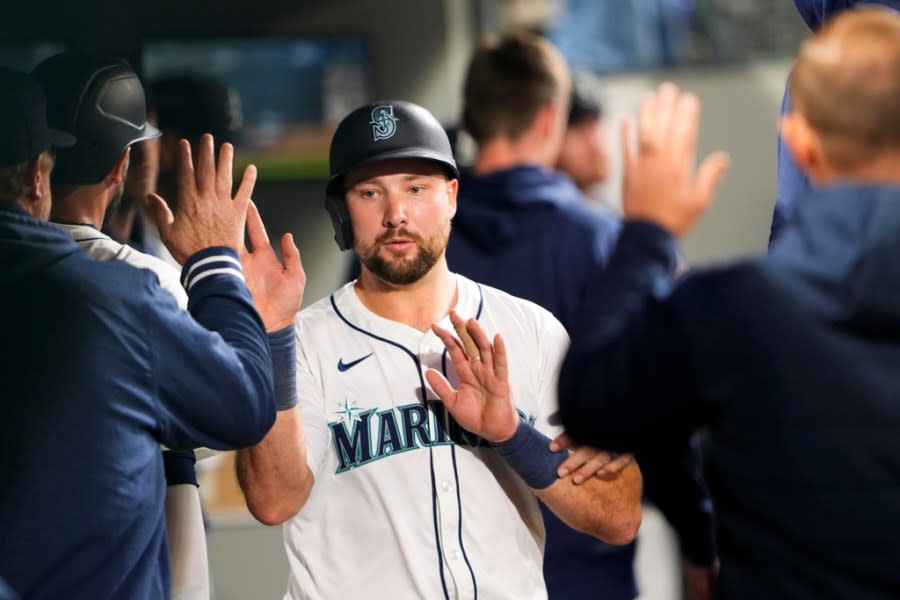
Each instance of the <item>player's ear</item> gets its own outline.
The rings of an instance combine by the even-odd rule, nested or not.
[[[560,116],[561,106],[558,102],[549,102],[541,107],[536,114],[534,123],[537,127],[543,138],[547,138],[551,137],[556,129],[560,128],[561,118]]]
[[[455,215],[457,207],[457,198],[458,194],[459,180],[455,178],[447,180],[447,189],[449,206],[450,218],[452,219]]]
[[[812,127],[804,116],[795,110],[783,115],[780,122],[780,135],[795,161],[802,171],[814,178],[822,167],[824,156],[821,137]]]
[[[131,147],[125,149],[109,173],[108,176],[111,182],[116,185],[120,184],[127,174],[127,168],[129,161]]]
[[[37,203],[41,198],[41,188],[42,178],[49,176],[49,173],[42,173],[40,167],[40,162],[41,156],[39,155],[28,162],[23,175],[23,181],[25,190],[23,195],[27,203]]]

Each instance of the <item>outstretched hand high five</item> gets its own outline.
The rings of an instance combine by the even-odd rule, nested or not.
[[[258,311],[268,332],[274,332],[291,325],[301,304],[306,280],[299,252],[290,233],[284,233],[280,243],[284,266],[279,260],[272,247],[256,205],[251,200],[247,214],[247,232],[252,251],[243,246],[240,258],[246,282]]]
[[[435,324],[431,328],[446,346],[459,380],[459,389],[454,389],[442,374],[431,368],[426,373],[427,381],[460,426],[490,442],[496,443],[508,441],[515,433],[520,419],[512,401],[508,378],[507,358],[505,345],[500,335],[496,335],[492,343],[475,319],[465,321],[452,310],[449,316],[455,328],[463,326],[477,346],[479,354],[470,358],[461,342],[448,331]]]
[[[677,236],[685,233],[709,205],[715,190],[728,165],[728,156],[723,152],[716,152],[705,158],[696,169],[697,138],[699,127],[700,104],[695,95],[680,91],[673,83],[663,83],[655,92],[648,95],[641,104],[637,128],[637,149],[633,148],[629,122],[623,124],[622,139],[624,162],[623,191],[623,212],[626,219],[652,221]]]
[[[183,264],[188,257],[205,248],[219,246],[231,248],[237,252],[243,247],[244,232],[247,209],[256,179],[256,167],[250,164],[245,170],[239,187],[233,199],[231,195],[232,181],[233,147],[228,143],[223,144],[219,151],[218,166],[215,161],[213,136],[204,133],[199,143],[196,170],[192,159],[190,144],[185,140],[179,140],[177,172],[178,200],[174,216],[163,198],[154,193],[148,197],[149,207],[159,227],[161,239],[177,261]]]

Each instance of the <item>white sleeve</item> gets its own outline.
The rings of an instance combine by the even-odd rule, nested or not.
[[[560,370],[570,343],[568,335],[561,323],[547,311],[541,311],[536,321],[536,326],[538,357],[537,371],[540,408],[534,425],[540,431],[549,437],[554,438],[562,432],[562,425],[552,425],[550,421],[558,410],[558,382]]]
[[[210,594],[206,538],[198,487],[189,483],[167,486],[165,500],[166,527],[171,565],[171,600],[209,600]]]

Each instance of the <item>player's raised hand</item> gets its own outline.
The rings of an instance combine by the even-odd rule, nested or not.
[[[567,449],[571,452],[568,457],[557,470],[558,477],[562,478],[572,474],[572,482],[577,485],[594,476],[602,478],[615,476],[619,472],[635,460],[632,454],[617,454],[587,446],[576,446],[566,433],[562,433],[551,442],[549,448],[552,453],[562,449]]]
[[[240,257],[246,283],[250,291],[257,309],[268,331],[273,332],[291,325],[301,304],[306,281],[305,274],[298,249],[294,243],[292,235],[287,233],[282,236],[280,243],[284,264],[282,265],[274,251],[255,203],[250,201],[247,213],[247,234],[252,251],[243,246]]]
[[[454,328],[470,336],[478,353],[473,356],[468,354],[463,343],[449,332],[435,324],[431,328],[447,347],[459,381],[459,389],[454,389],[442,374],[431,368],[426,373],[427,380],[454,419],[464,428],[490,442],[505,442],[514,435],[518,426],[519,418],[512,400],[508,379],[507,356],[504,342],[498,333],[492,343],[475,319],[464,320],[451,310],[450,318]]]
[[[716,152],[705,158],[700,166],[696,168],[697,137],[699,128],[700,103],[695,95],[680,91],[673,83],[663,83],[655,92],[648,95],[641,104],[637,127],[637,149],[633,148],[629,122],[623,123],[622,140],[624,160],[623,191],[623,213],[627,220],[648,220],[656,223],[675,235],[682,235],[707,208],[715,190],[728,165],[728,156],[723,152]]]
[[[231,195],[232,179],[233,147],[227,142],[220,147],[218,165],[215,161],[213,137],[206,133],[200,140],[196,168],[192,160],[190,144],[185,140],[179,140],[177,171],[178,200],[174,216],[163,198],[154,193],[148,197],[149,207],[159,227],[161,239],[177,261],[182,263],[191,255],[205,248],[216,246],[229,247],[238,252],[243,246],[244,231],[247,208],[256,179],[256,169],[252,164],[245,169],[240,185],[233,199]]]

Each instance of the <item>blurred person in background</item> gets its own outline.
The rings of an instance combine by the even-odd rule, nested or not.
[[[778,135],[778,168],[776,197],[770,234],[769,245],[774,244],[782,230],[792,217],[797,199],[810,191],[812,184],[809,178],[799,167],[784,142],[782,137]],[[829,19],[846,10],[861,6],[877,5],[900,11],[900,0],[794,0],[797,9],[811,30],[816,31]],[[790,79],[787,81],[782,106],[782,115],[791,111]]]
[[[603,104],[600,96],[599,83],[593,75],[585,72],[574,72],[572,79],[572,89],[567,128],[560,149],[555,168],[571,177],[575,184],[586,198],[590,198],[595,186],[604,182],[608,174],[608,159],[603,128],[604,122]]]
[[[699,427],[709,428],[709,481],[715,503],[721,565],[718,587],[722,598],[843,598],[894,599],[900,596],[900,545],[896,544],[900,517],[900,310],[898,303],[900,238],[900,15],[880,7],[860,7],[832,18],[802,45],[789,83],[793,104],[780,123],[783,141],[814,187],[797,200],[794,215],[767,256],[699,271],[673,281],[675,261],[674,237],[684,234],[706,209],[728,160],[716,153],[695,167],[699,108],[697,98],[666,84],[642,105],[635,150],[625,143],[626,166],[623,193],[626,222],[607,269],[595,277],[560,378],[561,417],[573,439],[625,451],[675,447]]]

